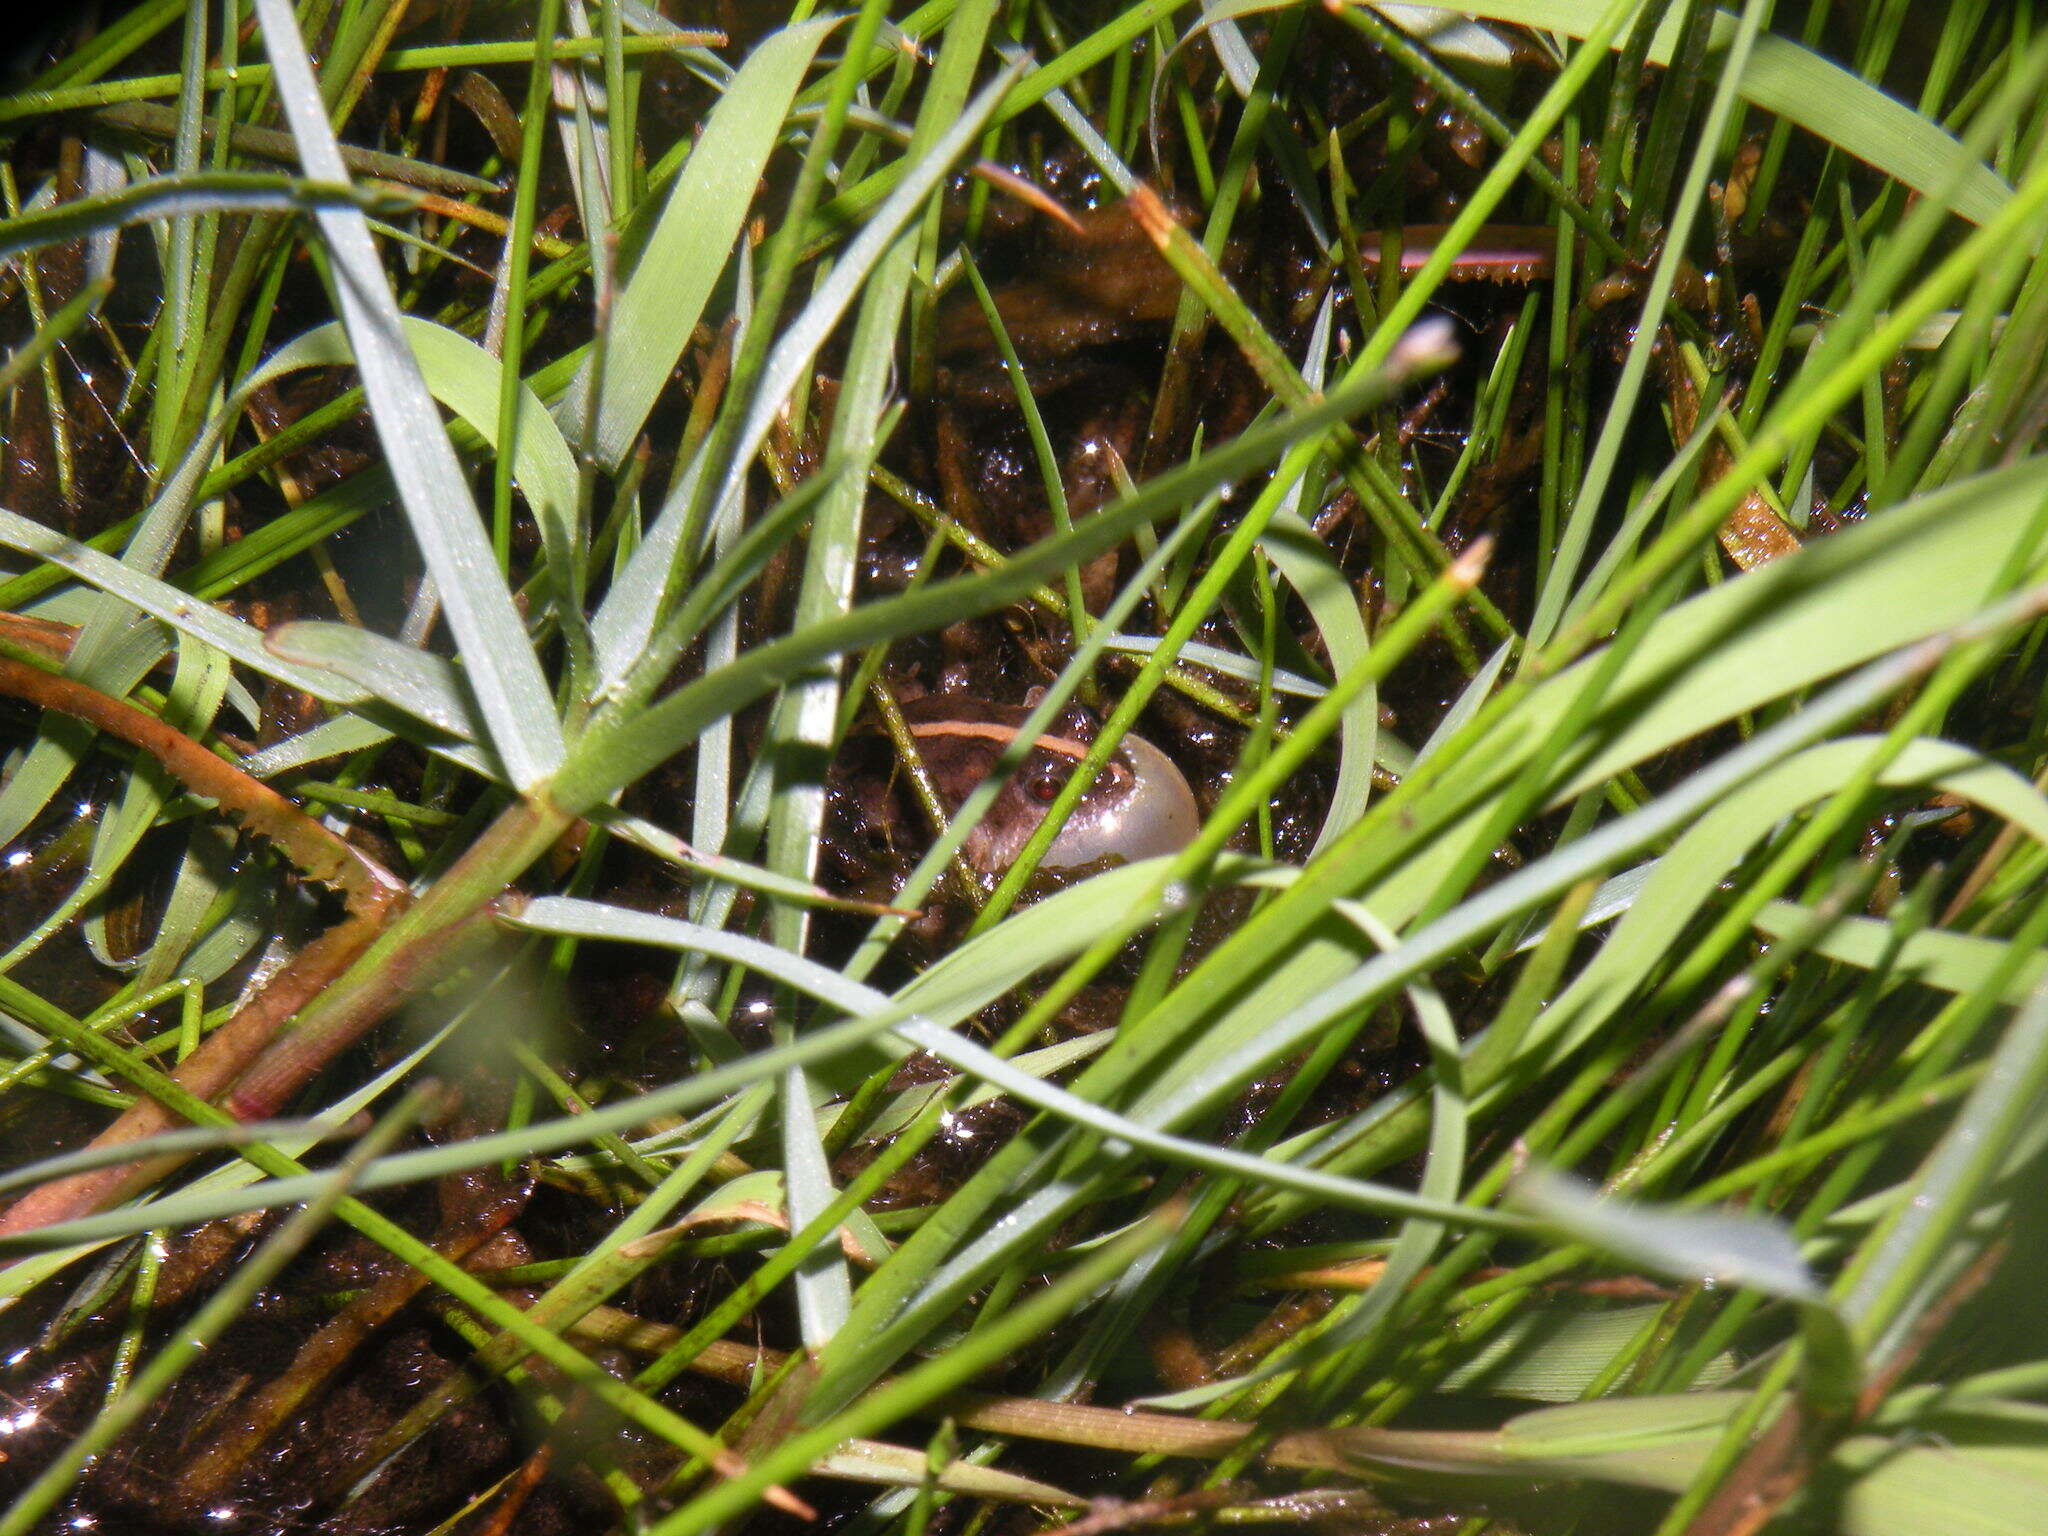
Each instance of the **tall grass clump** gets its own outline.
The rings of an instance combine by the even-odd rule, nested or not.
[[[728,5],[708,19],[625,0],[422,7],[399,0],[147,0],[66,21],[0,97],[0,552],[0,885],[5,1507],[0,1530],[345,1531],[1106,1530],[1266,1521],[1382,1530],[2048,1532],[2048,1332],[2036,1320],[2048,1130],[2048,668],[2048,52],[2031,6],[1527,0],[1464,4]],[[1136,792],[1169,835],[1086,830]]]

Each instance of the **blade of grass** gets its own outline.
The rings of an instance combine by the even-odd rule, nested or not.
[[[546,683],[518,612],[497,569],[477,507],[403,333],[401,322],[361,212],[324,209],[314,214],[334,264],[336,292],[389,466],[429,570],[433,575],[490,735],[516,789],[537,788],[563,761],[563,736]],[[349,181],[287,0],[256,0],[278,93],[305,163],[319,177],[342,185]]]

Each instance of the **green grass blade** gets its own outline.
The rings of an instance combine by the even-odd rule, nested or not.
[[[423,556],[435,580],[491,738],[517,789],[531,789],[549,776],[563,760],[562,732],[544,676],[494,558],[473,497],[403,333],[402,323],[361,213],[328,209],[314,214],[334,262],[339,301],[386,457]],[[320,178],[342,184],[348,180],[295,20],[285,0],[257,0],[278,91],[304,160]]]
[[[711,112],[682,170],[671,185],[647,241],[614,300],[597,411],[595,446],[602,462],[616,467],[629,451],[689,339],[728,260],[792,102],[818,48],[840,20],[826,17],[776,31],[755,48]],[[578,434],[588,363],[564,393],[565,424],[571,437]]]

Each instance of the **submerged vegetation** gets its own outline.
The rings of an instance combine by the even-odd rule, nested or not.
[[[2048,1531],[2048,1331],[2039,1326],[2048,929],[2048,52],[2032,5],[1534,0],[1459,5],[929,2],[665,15],[638,0],[144,0],[71,20],[0,98],[0,725],[0,1070],[3,1536],[36,1531],[1072,1531],[1247,1522],[1395,1531],[1751,1533],[1774,1521],[1869,1536]]]

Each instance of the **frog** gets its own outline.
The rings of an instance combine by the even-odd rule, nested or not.
[[[1059,883],[1103,867],[1177,852],[1194,839],[1203,810],[1185,776],[1167,753],[1140,735],[1127,733],[1040,860],[1039,869]],[[933,835],[887,735],[877,723],[857,727],[833,768],[830,785],[834,871],[847,883],[879,896],[896,886]],[[1036,689],[1020,703],[1004,703],[955,686],[897,702],[938,801],[949,817],[985,782],[1041,697]],[[1093,740],[1097,728],[1093,715],[1077,705],[1060,712],[961,843],[959,858],[985,888],[990,888],[1015,861]]]
[[[1051,224],[1026,272],[996,289],[993,298],[1009,339],[1026,362],[1050,362],[1163,325],[1173,319],[1182,293],[1180,279],[1122,204],[1067,214],[1062,224]],[[987,361],[997,356],[996,340],[975,294],[963,289],[950,295],[938,312],[934,342],[937,356],[953,360]]]

